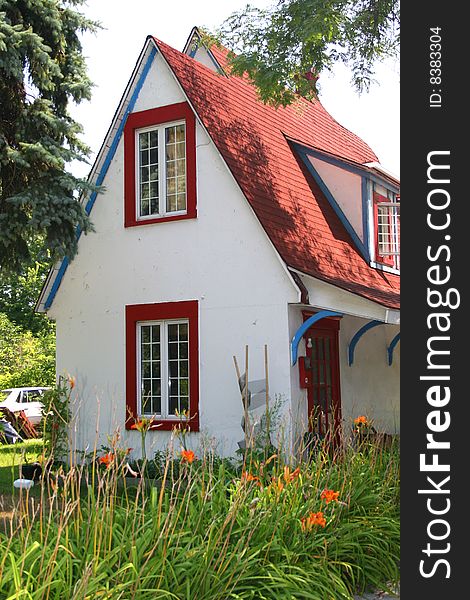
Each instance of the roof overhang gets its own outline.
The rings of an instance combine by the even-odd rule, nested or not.
[[[296,273],[307,295],[303,294],[303,300],[307,299],[309,301],[300,303],[302,308],[313,308],[323,310],[335,310],[347,315],[370,320],[376,320],[387,324],[396,325],[400,325],[400,310],[354,293],[334,284],[301,272],[295,269],[289,268],[294,273]]]

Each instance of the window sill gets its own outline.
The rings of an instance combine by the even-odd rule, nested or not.
[[[132,227],[173,221],[193,219],[197,217],[196,212],[192,213],[188,212],[183,214],[180,213],[176,215],[167,215],[160,217],[149,218],[143,219],[138,219],[126,220],[125,227]]]
[[[373,261],[370,261],[370,266],[378,270],[381,270],[385,272],[393,274],[400,275],[400,270],[394,267]]]

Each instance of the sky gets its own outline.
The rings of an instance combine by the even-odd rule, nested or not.
[[[84,128],[83,139],[92,150],[91,161],[95,158],[103,140],[143,45],[147,35],[153,35],[177,49],[182,50],[192,27],[196,25],[214,30],[233,12],[245,7],[248,0],[174,0],[170,2],[159,0],[88,0],[88,4],[81,9],[89,18],[99,21],[104,28],[96,34],[85,34],[82,39],[83,53],[87,60],[89,76],[95,85],[91,101],[70,108],[72,115]],[[399,61],[388,61],[377,65],[375,78],[377,82],[372,85],[369,92],[358,95],[351,86],[349,69],[339,64],[332,73],[322,73],[319,80],[320,88],[320,99],[325,108],[338,122],[358,135],[371,146],[383,166],[398,176],[400,171],[399,154]],[[75,164],[71,167],[75,175],[86,177],[91,166]],[[251,0],[252,5],[261,8],[271,5],[272,0]]]

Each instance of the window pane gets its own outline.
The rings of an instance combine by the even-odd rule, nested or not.
[[[184,142],[185,140],[185,125],[183,124],[179,124],[181,125],[176,126],[176,142]]]
[[[141,169],[141,182],[143,183],[148,182],[149,178],[149,167],[145,166],[142,166]]]
[[[168,212],[172,212],[178,210],[177,207],[177,199],[176,195],[170,195],[168,196],[167,197],[167,210]]]
[[[171,396],[169,399],[169,414],[171,415],[175,415],[177,410],[180,412],[178,398],[177,396]]]
[[[166,179],[166,212],[172,212],[186,210],[186,161],[185,124],[181,124],[176,126],[167,127],[165,135]]]
[[[182,341],[187,341],[188,339],[188,324],[186,323],[182,323],[178,325],[179,329],[179,340]]]
[[[157,414],[161,414],[161,370],[159,358],[161,349],[160,344],[160,324],[140,325],[140,375],[141,379],[140,386],[140,413],[150,415]]]
[[[158,181],[158,166],[156,165],[152,165],[149,169],[149,175],[150,181]]]
[[[143,133],[140,133],[139,136],[139,146],[140,150],[143,150],[148,148],[149,142],[149,137],[147,132]]]
[[[178,339],[178,324],[169,324],[168,327],[168,337],[169,341],[177,341]]]
[[[186,208],[186,195],[184,194],[178,194],[177,199],[177,209],[175,210],[185,210]]]
[[[185,157],[185,142],[176,144],[176,154],[175,158],[180,159],[184,159]]]
[[[150,341],[150,327],[148,326],[142,326],[141,329],[141,339],[142,343],[149,343]]]
[[[167,178],[167,191],[168,197],[176,192],[176,179],[174,178]]]
[[[169,362],[169,372],[170,378],[177,378],[178,376],[178,360],[172,360],[170,361]]]
[[[183,377],[187,377],[188,375],[188,361],[186,360],[181,360],[179,364],[180,364],[180,376]]]
[[[167,144],[166,151],[166,159],[167,161],[171,161],[175,160],[175,145],[173,144]]]
[[[158,147],[158,131],[156,130],[150,132],[150,146],[153,148]]]
[[[165,139],[167,144],[169,143],[174,144],[176,140],[175,137],[175,127],[167,127],[165,131]]]
[[[180,176],[184,177],[186,173],[186,163],[184,159],[175,161],[176,169],[176,173]]]
[[[150,378],[151,374],[151,367],[150,362],[146,361],[143,361],[142,366],[142,377],[145,378]]]
[[[158,160],[158,130],[147,132],[139,133],[139,177],[139,188],[140,192],[139,205],[139,216],[148,216],[159,213]]]
[[[160,378],[161,374],[161,370],[160,361],[157,361],[153,360],[151,364],[153,378]]]
[[[167,164],[167,177],[174,177],[176,176],[177,162],[175,161],[169,161]]]
[[[180,379],[179,382],[179,392],[180,396],[188,396],[189,392],[189,384],[188,379]]]
[[[188,377],[189,373],[188,352],[189,354],[188,321],[181,323],[170,323],[167,325],[168,337],[168,369],[170,381],[169,384],[169,391],[168,408],[169,414],[175,414],[175,410],[181,411],[188,408],[189,404],[189,390],[190,382]]]

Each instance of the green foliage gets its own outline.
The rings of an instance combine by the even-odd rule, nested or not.
[[[28,386],[46,386],[53,385],[55,380],[55,332],[51,331],[34,336],[30,331],[24,331],[10,321],[6,315],[0,313],[0,389]]]
[[[268,9],[258,9],[249,5],[242,11],[232,14],[222,25],[216,35],[229,49],[237,53],[231,60],[233,72],[240,75],[246,71],[257,87],[262,100],[276,105],[287,105],[294,101],[298,94],[311,99],[317,96],[316,80],[319,74],[339,60],[345,63],[351,68],[352,81],[358,92],[368,88],[372,79],[374,62],[387,56],[397,56],[399,47],[399,29],[400,17],[398,0],[281,0]]]
[[[399,534],[399,457],[397,448],[383,449],[376,447],[375,452],[361,453],[350,448],[333,459],[327,454],[318,455],[313,462],[300,463],[295,471],[278,460],[271,474],[261,464],[253,462],[253,478],[241,476],[228,469],[225,462],[204,454],[191,464],[185,464],[176,472],[172,470],[169,455],[159,487],[145,486],[143,480],[137,487],[127,488],[122,478],[123,462],[118,460],[102,470],[94,459],[88,467],[74,466],[59,478],[42,482],[42,510],[24,511],[24,501],[5,523],[5,534],[0,525],[0,597],[27,597],[31,600],[73,598],[141,599],[220,600],[351,599],[353,595],[370,587],[384,588],[398,580]],[[325,524],[304,527],[306,516],[324,514]],[[321,496],[325,488],[338,491],[338,499],[330,502]]]
[[[31,265],[23,265],[19,273],[0,271],[0,313],[4,313],[10,321],[19,326],[25,331],[31,331],[33,335],[46,334],[54,331],[54,325],[44,313],[35,313],[35,306],[50,266],[50,260],[36,260],[41,254],[41,243],[38,239],[35,244],[30,245],[30,251],[33,261]]]
[[[77,103],[90,98],[91,83],[86,74],[86,67],[78,34],[96,29],[97,25],[84,17],[75,7],[84,4],[84,0],[0,0],[0,262],[2,270],[17,271],[31,260],[30,244],[42,235],[52,261],[65,255],[72,258],[76,251],[76,227],[86,232],[92,227],[77,196],[92,189],[84,180],[78,179],[66,170],[66,165],[73,160],[86,161],[89,151],[80,139],[81,127],[70,116],[67,110],[69,101]]]
[[[66,379],[61,376],[56,386],[46,392],[43,399],[44,409],[43,434],[44,444],[48,457],[52,461],[61,461],[67,457],[69,448],[69,425],[71,417],[70,399],[71,391],[74,385],[74,379]]]

